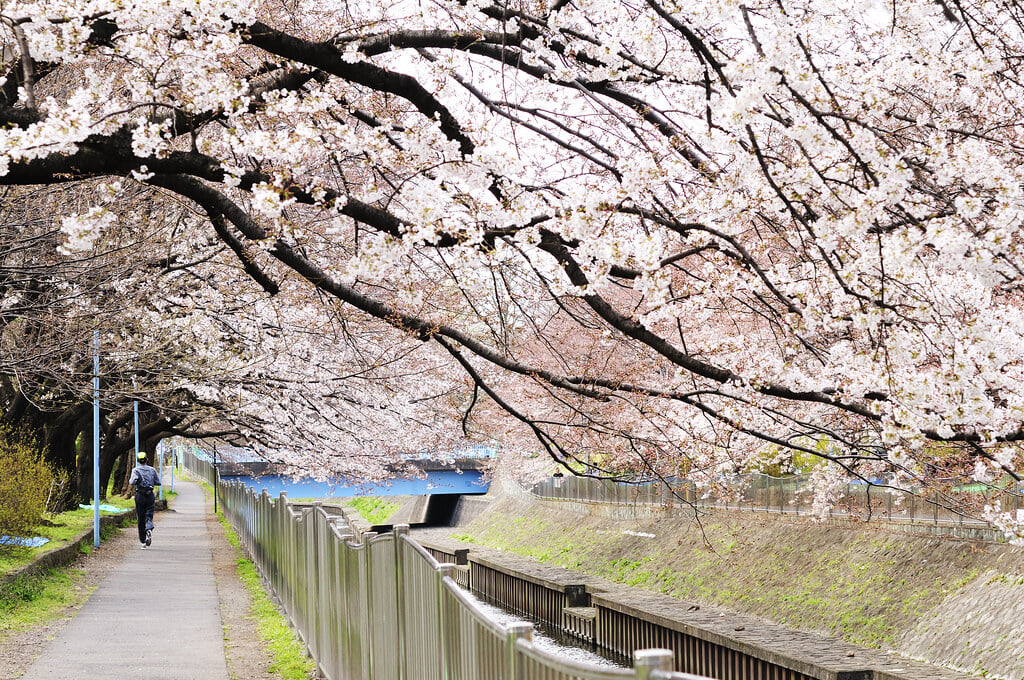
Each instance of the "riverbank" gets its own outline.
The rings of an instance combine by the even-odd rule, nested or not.
[[[703,517],[702,525],[675,517],[629,516],[628,508],[536,499],[508,483],[496,484],[478,513],[470,512],[451,533],[466,544],[478,544],[692,602],[703,603],[810,632],[835,636],[853,643],[894,652],[961,671],[1014,680],[1024,679],[1024,635],[1019,627],[1019,614],[1024,608],[1024,551],[1002,544],[888,531],[883,524],[822,525],[806,519],[717,511]]]

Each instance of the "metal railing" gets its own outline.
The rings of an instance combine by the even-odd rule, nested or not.
[[[783,514],[820,515],[814,507],[814,495],[809,475],[778,478],[758,473],[733,475],[727,482],[728,492],[717,494],[700,489],[691,480],[675,479],[638,483],[572,476],[554,476],[534,484],[527,490],[536,496],[558,499],[623,504],[675,505],[757,511]],[[966,480],[940,480],[942,489],[925,492],[905,491],[878,484],[848,483],[833,488],[831,506],[825,512],[830,517],[886,520],[981,527],[991,526],[978,515],[984,506],[998,504],[1003,511],[1018,514],[1024,510],[1022,499],[1024,486],[1017,484],[999,488],[979,484]]]
[[[201,453],[199,449],[190,447],[190,445],[177,442],[172,444],[179,452],[179,459],[183,468],[193,476],[203,481],[212,485],[216,484],[217,477],[215,467],[210,459]]]
[[[302,508],[291,506],[283,494],[276,500],[239,482],[220,483],[223,512],[237,531],[241,542],[272,589],[321,670],[328,680],[609,680],[627,678],[670,680],[699,680],[697,676],[672,672],[673,656],[670,650],[640,650],[635,653],[633,669],[609,669],[562,660],[533,646],[531,624],[502,625],[489,619],[453,579],[454,564],[440,564],[408,534],[408,527],[400,526],[386,534],[363,533],[360,541],[350,533],[342,517],[331,515],[318,503]]]

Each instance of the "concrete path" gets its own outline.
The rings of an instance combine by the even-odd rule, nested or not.
[[[76,616],[52,642],[22,678],[26,680],[228,680],[217,589],[213,573],[210,538],[205,523],[205,501],[202,489],[193,483],[177,481],[174,489],[178,492],[172,511],[156,513],[152,547],[147,550],[136,548],[104,580]]]

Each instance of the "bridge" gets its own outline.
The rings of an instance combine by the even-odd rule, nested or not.
[[[207,466],[215,467],[220,478],[232,478],[244,481],[258,489],[266,489],[273,497],[284,491],[290,496],[310,497],[314,496],[407,495],[441,496],[486,493],[489,484],[485,472],[494,454],[493,448],[478,447],[456,452],[449,456],[423,455],[410,455],[400,462],[387,466],[395,477],[387,484],[369,484],[358,482],[320,483],[313,480],[293,477],[293,470],[284,465],[255,456],[250,450],[231,446],[220,446],[209,451],[197,449],[188,452],[205,471]],[[318,494],[309,493],[301,489],[318,489]]]

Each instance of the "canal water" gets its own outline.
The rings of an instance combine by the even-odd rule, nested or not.
[[[504,625],[526,622],[534,626],[532,641],[537,648],[564,661],[583,663],[605,668],[632,668],[631,664],[623,656],[607,654],[592,645],[553,629],[542,623],[510,612],[471,593],[470,596],[484,613],[491,619]]]
[[[355,483],[344,480],[320,481],[309,479],[297,479],[279,475],[223,477],[225,481],[240,481],[259,492],[265,489],[271,497],[277,497],[283,490],[289,499],[324,498],[362,496],[422,495],[443,494],[483,494],[488,490],[489,482],[477,471],[435,471],[427,473],[422,478],[408,479],[396,478],[383,483]]]

